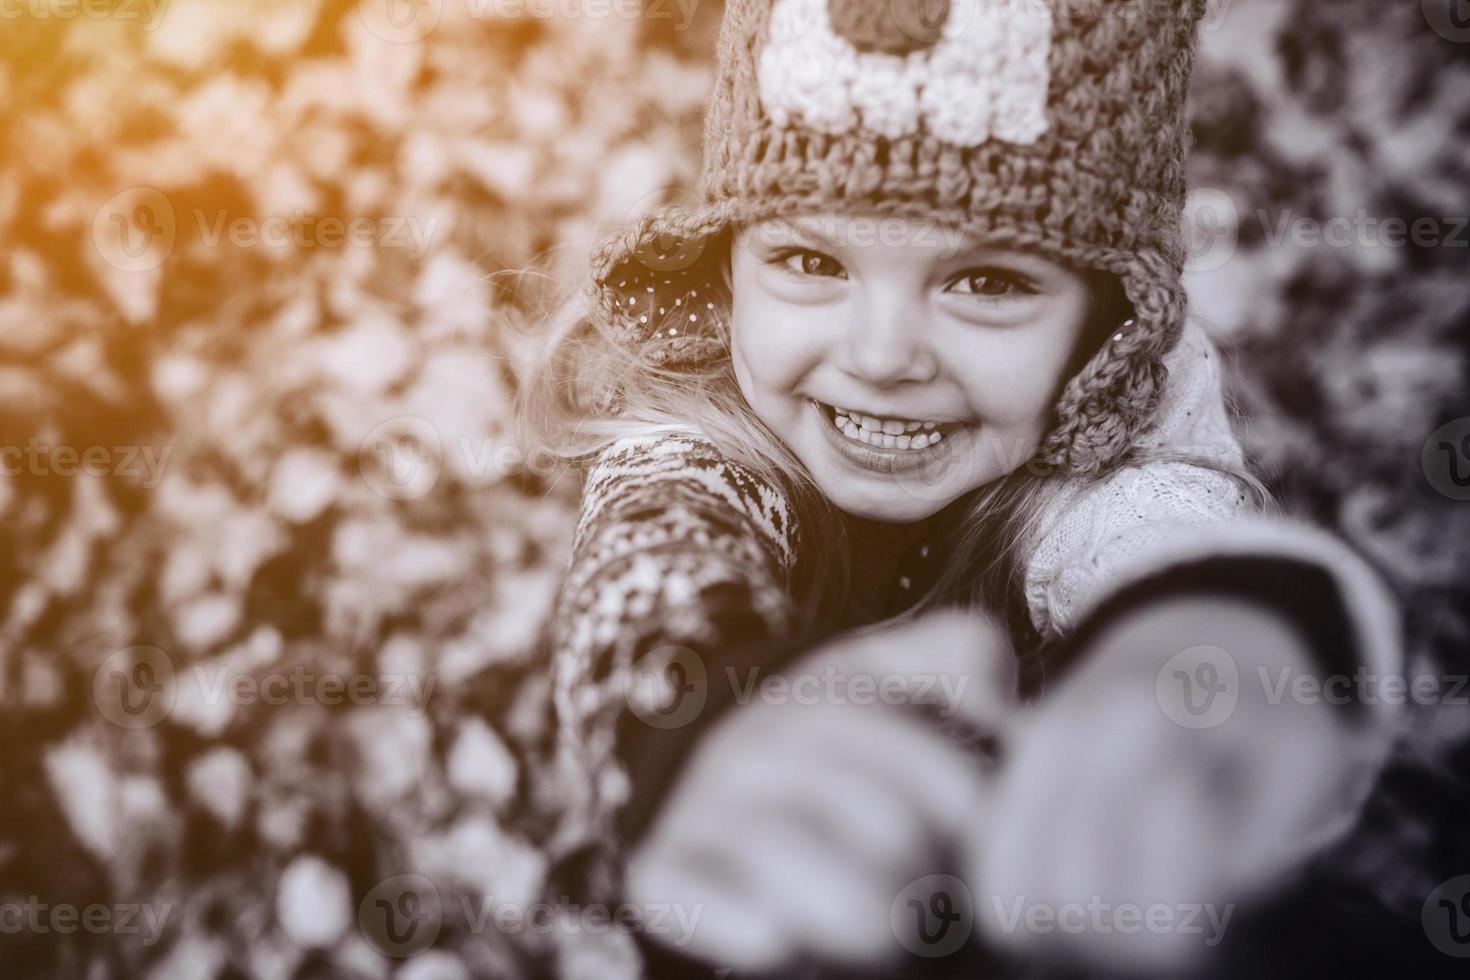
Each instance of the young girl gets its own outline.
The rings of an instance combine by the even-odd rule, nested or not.
[[[645,216],[596,252],[589,300],[568,307],[521,405],[528,440],[590,464],[581,517],[554,628],[554,692],[564,762],[586,769],[592,817],[560,828],[565,852],[589,845],[599,860],[579,864],[591,893],[701,910],[680,956],[727,968],[778,969],[809,960],[880,964],[906,949],[928,956],[935,931],[903,910],[952,908],[910,887],[942,872],[974,898],[958,948],[1069,950],[1126,966],[1180,963],[1192,935],[1006,928],[1005,909],[1078,900],[1228,902],[1268,885],[1347,827],[1388,741],[1389,717],[1380,707],[1273,699],[1266,677],[1395,670],[1398,658],[1391,605],[1361,561],[1321,533],[1266,516],[1223,409],[1218,356],[1185,315],[1180,228],[1188,138],[1184,109],[1202,0],[1145,4],[1007,3],[1000,0],[730,0],[705,133],[704,203]]]

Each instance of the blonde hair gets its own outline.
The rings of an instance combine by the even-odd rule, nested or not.
[[[713,332],[727,353],[695,366],[666,367],[650,347],[634,348],[589,316],[581,296],[565,297],[547,321],[545,341],[517,393],[517,431],[523,446],[538,446],[571,463],[584,464],[621,437],[665,432],[701,433],[721,453],[784,492],[793,509],[803,555],[790,589],[797,603],[803,635],[818,638],[826,632],[847,599],[851,583],[849,518],[828,501],[803,464],[753,412],[740,391],[729,352],[731,293],[727,231],[722,256],[715,254],[723,273],[703,289],[713,308],[703,329]],[[1203,466],[1236,479],[1242,490],[1264,507],[1269,497],[1262,484],[1246,470],[1227,461],[1182,453],[1140,450],[1087,477],[1047,473],[1025,464],[945,508],[950,556],[933,589],[898,619],[941,606],[976,607],[1003,618],[1021,650],[1038,645],[1027,614],[1023,591],[1025,556],[1037,539],[1047,507],[1059,494],[1101,481],[1125,466],[1164,460]],[[1080,368],[1099,341],[1127,315],[1126,301],[1115,279],[1093,273],[1094,315],[1068,374]],[[650,324],[651,336],[682,323],[683,310],[670,309],[667,323]]]

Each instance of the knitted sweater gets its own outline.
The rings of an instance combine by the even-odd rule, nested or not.
[[[626,438],[602,451],[587,479],[574,548],[555,623],[554,694],[564,751],[583,768],[596,797],[593,822],[580,828],[587,841],[614,841],[640,826],[615,819],[633,797],[625,744],[629,723],[671,713],[664,728],[683,727],[695,713],[704,725],[713,713],[702,709],[722,665],[778,662],[796,619],[790,587],[818,529],[798,528],[788,499],[749,469],[721,456],[711,443],[693,430]],[[1384,672],[1398,668],[1397,626],[1391,603],[1377,579],[1351,551],[1320,530],[1255,513],[1234,479],[1195,463],[1164,461],[1123,467],[1104,480],[1069,486],[1050,506],[1027,552],[1023,582],[1027,613],[1043,641],[1062,641],[1125,594],[1138,595],[1140,583],[1186,581],[1191,570],[1227,559],[1275,562],[1269,584],[1242,586],[1294,617],[1342,618],[1343,623],[1306,623],[1309,634],[1330,626],[1334,642],[1321,644],[1332,670],[1349,669],[1342,656]],[[1218,353],[1193,324],[1169,359],[1169,380],[1156,422],[1142,440],[1146,447],[1241,464],[1241,450],[1231,432],[1222,394]],[[887,613],[899,612],[925,585],[927,546],[922,527],[892,530],[870,549],[875,563],[856,572],[868,591],[888,589]],[[1212,585],[1252,579],[1253,573],[1200,577]],[[1307,596],[1309,576],[1332,595]],[[679,688],[689,689],[696,703],[683,703]]]

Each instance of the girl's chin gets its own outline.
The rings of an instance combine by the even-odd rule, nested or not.
[[[943,509],[944,504],[910,499],[902,501],[883,500],[847,495],[852,499],[845,499],[840,495],[828,493],[828,497],[838,509],[854,517],[885,523],[898,524],[918,523],[932,516]]]
[[[926,483],[916,474],[882,474],[854,467],[840,459],[834,459],[829,451],[819,446],[816,460],[807,459],[807,465],[823,495],[843,512],[860,518],[890,523],[913,523],[930,517],[964,494],[966,487],[955,488],[953,479],[942,479],[936,483]]]

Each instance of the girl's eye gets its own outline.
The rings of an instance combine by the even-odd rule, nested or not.
[[[961,294],[970,294],[990,298],[1001,298],[1029,294],[1035,291],[1031,283],[1024,277],[1016,273],[1000,269],[976,269],[961,274],[952,281],[949,290]]]
[[[799,275],[817,277],[845,278],[845,271],[838,261],[823,253],[805,249],[794,249],[777,258],[778,263],[788,271]]]

